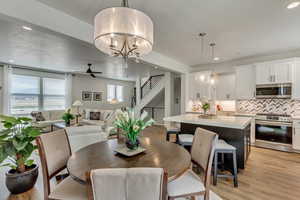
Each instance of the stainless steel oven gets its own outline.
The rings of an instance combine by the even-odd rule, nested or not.
[[[256,128],[255,135],[257,140],[261,140],[271,142],[286,144],[292,144],[292,135],[293,133],[292,122],[289,117],[273,116],[260,116],[256,118]]]
[[[292,92],[292,85],[289,83],[285,84],[275,84],[257,85],[256,88],[256,98],[291,98]]]

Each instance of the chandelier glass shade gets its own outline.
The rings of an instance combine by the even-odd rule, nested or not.
[[[101,11],[97,14],[95,18],[94,35],[94,42],[96,47],[101,51],[109,55],[117,57],[123,57],[126,62],[129,57],[137,58],[137,59],[141,56],[147,54],[152,51],[153,41],[153,23],[150,17],[138,10],[127,7],[115,7],[111,8],[107,8]]]

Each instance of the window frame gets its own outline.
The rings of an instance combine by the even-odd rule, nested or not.
[[[55,78],[44,76],[31,75],[15,73],[15,74],[11,75],[14,76],[33,77],[38,78],[39,83],[39,92],[38,94],[22,93],[10,93],[10,102],[12,101],[12,97],[17,96],[37,96],[38,98],[38,111],[47,111],[52,109],[45,109],[45,97],[64,97],[65,104],[66,102],[66,94],[62,95],[52,95],[44,94],[44,79],[48,78],[60,80],[64,80],[65,82],[65,79],[59,78]],[[19,116],[29,115],[32,112],[27,113],[17,114],[13,113],[12,111],[14,108],[11,102],[10,105],[10,112],[12,115]],[[58,109],[56,110],[63,110],[65,109],[65,105],[64,103],[64,108]],[[13,83],[11,83],[12,85],[13,85]],[[66,82],[65,83],[66,85]]]
[[[123,85],[111,84],[107,84],[107,99],[106,97],[107,102],[108,102],[112,101],[109,98],[109,94],[108,96],[109,91],[109,87],[113,87],[113,98],[111,99],[117,99],[118,103],[120,103],[124,102],[124,87]],[[117,98],[119,97],[118,93],[118,89],[117,89],[118,87],[122,88],[121,91],[121,99]]]

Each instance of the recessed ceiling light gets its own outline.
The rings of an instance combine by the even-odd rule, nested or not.
[[[10,59],[9,61],[10,63],[14,63],[14,60]]]
[[[214,57],[214,61],[219,61],[221,59],[218,57]]]
[[[32,31],[32,28],[27,26],[22,26],[23,29],[28,31]]]
[[[300,6],[300,1],[294,1],[292,2],[287,5],[287,9],[293,9],[299,6]]]

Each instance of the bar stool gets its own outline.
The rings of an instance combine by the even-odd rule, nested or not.
[[[178,134],[179,136],[181,129],[180,131],[180,127],[172,126],[165,126],[167,130],[166,140],[169,141],[170,141],[170,135],[174,134],[175,136],[176,134],[176,143],[178,143]]]
[[[179,134],[178,137],[178,143],[183,146],[192,146],[194,135],[192,134]]]
[[[238,187],[237,170],[236,150],[237,149],[233,146],[227,143],[223,140],[218,140],[218,142],[215,150],[214,161],[214,165],[213,180],[213,184],[216,185],[217,185],[217,178],[220,177],[233,177],[234,183],[234,187]],[[224,154],[232,154],[233,162],[233,173],[232,175],[224,174],[219,174],[218,171],[218,154],[222,154],[222,164],[224,164]]]

